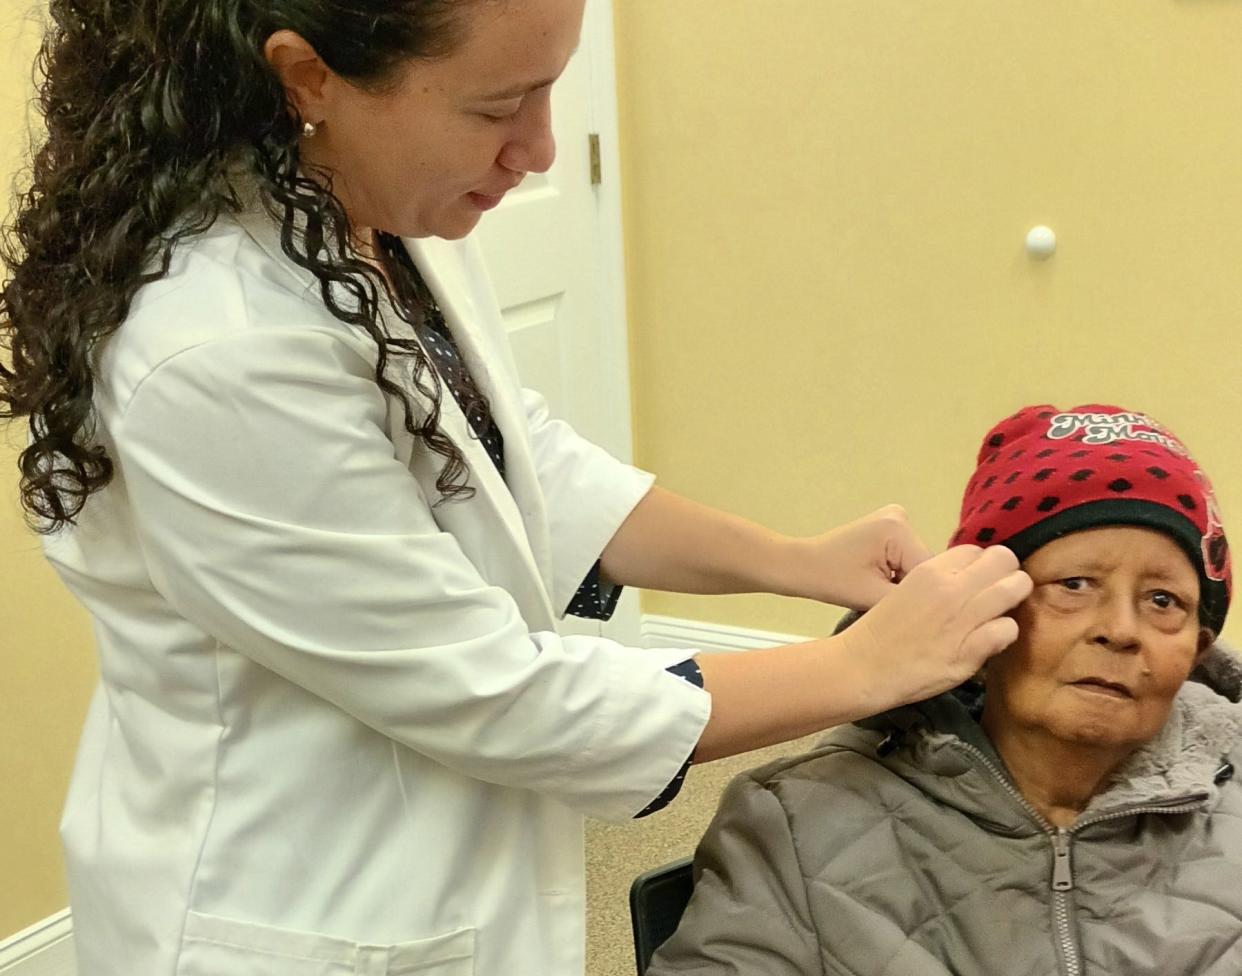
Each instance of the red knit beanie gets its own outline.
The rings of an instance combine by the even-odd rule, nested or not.
[[[977,470],[965,490],[959,526],[951,544],[1006,545],[1022,560],[1052,540],[1079,530],[1110,525],[1136,525],[1164,532],[1181,546],[1198,572],[1201,584],[1200,615],[1203,624],[1219,635],[1231,596],[1231,560],[1217,502],[1209,481],[1179,440],[1149,416],[1112,406],[1092,404],[1063,411],[1049,405],[1027,407],[995,426],[986,436],[977,458]]]

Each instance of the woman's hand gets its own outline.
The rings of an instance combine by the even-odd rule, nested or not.
[[[874,712],[927,698],[953,687],[975,674],[990,657],[1006,648],[1018,638],[1018,623],[1006,614],[1029,595],[1034,585],[1010,550],[1000,546],[983,549],[973,546],[958,546],[917,566],[887,597],[836,638],[844,644],[843,662],[857,682],[860,698]]]
[[[791,549],[793,556],[789,563],[790,577],[782,588],[786,593],[858,610],[868,610],[890,593],[917,566],[930,557],[930,552],[910,525],[905,511],[900,505],[890,505],[821,535],[792,541]]]
[[[809,538],[793,538],[747,520],[700,504],[655,486],[630,514],[603,552],[602,566],[605,577],[615,583],[669,591],[705,594],[760,592],[807,598],[857,609],[868,609],[892,591],[899,580],[930,555],[899,506],[893,504],[824,534]]]
[[[985,661],[1017,639],[1017,624],[1004,615],[1030,594],[1032,584],[1009,549],[962,546],[920,563],[853,627],[836,636],[810,642],[738,653],[698,654],[706,690],[712,695],[712,715],[695,754],[700,762],[798,737],[923,699],[955,686],[977,671]]]

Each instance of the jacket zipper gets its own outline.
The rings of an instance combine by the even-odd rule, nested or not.
[[[1078,947],[1071,921],[1071,906],[1069,893],[1073,888],[1071,853],[1071,833],[1063,828],[1056,828],[1051,835],[1054,855],[1052,885],[1053,913],[1055,928],[1054,934],[1060,949],[1064,972],[1069,976],[1081,976],[1081,965]]]
[[[1204,797],[1200,795],[1163,805],[1157,804],[1137,805],[1090,818],[1079,823],[1069,830],[1053,826],[1025,799],[982,751],[964,742],[962,747],[975,756],[1009,795],[1015,799],[1050,838],[1053,850],[1053,869],[1051,883],[1056,940],[1061,952],[1064,973],[1068,976],[1082,976],[1081,960],[1072,925],[1070,897],[1068,893],[1074,889],[1071,853],[1072,836],[1087,826],[1148,812],[1172,814],[1193,811],[1201,805]]]
[[[1055,940],[1060,952],[1061,970],[1068,976],[1081,976],[1081,963],[1072,925],[1068,892],[1073,888],[1072,868],[1070,854],[1070,835],[1068,831],[1053,826],[1026,800],[982,751],[964,742],[963,747],[978,759],[1005,791],[1018,802],[1051,840],[1053,850],[1052,901]]]

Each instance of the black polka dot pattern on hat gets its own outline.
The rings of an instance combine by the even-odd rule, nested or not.
[[[1231,576],[1230,561],[1222,532],[1209,512],[1202,475],[1173,435],[1156,425],[1146,425],[1144,416],[1108,406],[1089,405],[1062,411],[1050,407],[1028,408],[994,426],[985,436],[962,503],[961,518],[953,536],[954,544],[997,545],[1016,538],[1038,544],[1074,526],[1109,523],[1109,519],[1145,518],[1146,506],[1158,506],[1184,514],[1202,536],[1202,549],[1209,585],[1220,589]],[[1183,541],[1189,551],[1200,547],[1189,537]],[[1222,537],[1215,553],[1213,533]]]

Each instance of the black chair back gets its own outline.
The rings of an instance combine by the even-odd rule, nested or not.
[[[630,906],[638,976],[644,976],[655,952],[672,934],[678,925],[693,892],[692,858],[688,857],[649,871],[636,878],[631,887]],[[850,611],[840,619],[834,631],[837,635],[862,617],[862,611]]]
[[[631,885],[630,904],[638,976],[644,976],[654,953],[675,930],[690,899],[693,889],[692,858],[685,858],[640,875]]]

